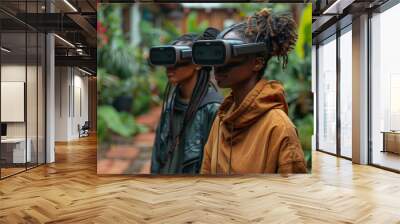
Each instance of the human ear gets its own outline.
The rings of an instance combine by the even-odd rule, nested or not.
[[[265,63],[264,59],[262,57],[258,57],[256,58],[255,58],[254,62],[253,71],[256,72],[260,71],[263,67],[264,67]]]

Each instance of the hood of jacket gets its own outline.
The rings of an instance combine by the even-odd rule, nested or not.
[[[223,141],[229,142],[233,145],[242,139],[241,135],[248,127],[257,122],[259,118],[273,109],[282,109],[287,115],[288,111],[288,106],[285,99],[283,86],[277,81],[269,81],[261,79],[249,93],[248,93],[239,106],[234,108],[234,101],[231,93],[224,101],[221,106],[217,116],[219,117],[221,124]]]

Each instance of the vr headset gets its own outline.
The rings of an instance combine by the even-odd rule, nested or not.
[[[207,66],[212,66],[223,65],[236,62],[243,60],[243,56],[264,52],[266,51],[266,47],[265,43],[244,43],[243,41],[237,40],[221,39],[223,40],[217,40],[197,41],[193,44],[192,51],[193,62],[200,65]]]
[[[150,55],[149,59],[151,64],[157,66],[167,66],[167,67],[171,66],[171,67],[175,66],[179,64],[184,64],[192,61],[192,51],[190,47],[189,46],[177,45],[165,45],[161,46],[156,46],[151,48],[150,51]]]
[[[221,33],[217,36],[216,40],[203,40],[197,41],[193,44],[192,48],[192,52],[193,62],[200,65],[207,66],[213,66],[224,65],[228,64],[242,61],[244,56],[264,52],[268,49],[264,42],[257,42],[259,36],[257,35],[255,43],[246,43],[240,40],[236,39],[222,39],[225,34],[229,32],[237,26],[233,26]]]

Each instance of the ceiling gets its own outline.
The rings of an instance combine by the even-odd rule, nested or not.
[[[29,58],[36,55],[37,48],[36,39],[32,40],[39,33],[49,32],[57,34],[55,42],[56,66],[78,66],[91,72],[96,74],[96,61],[97,55],[96,50],[97,46],[96,31],[97,18],[96,5],[96,0],[0,0],[0,24],[2,32],[2,45],[13,50],[6,55],[11,59],[23,58],[27,54]],[[25,35],[20,34],[28,31],[27,40],[28,44],[25,50]],[[36,33],[34,35],[28,34],[30,32]]]
[[[313,41],[330,29],[332,33],[336,31],[333,26],[334,25],[338,27],[347,25],[352,22],[352,17],[357,16],[363,13],[367,13],[368,11],[372,11],[382,5],[389,1],[387,0],[314,0],[313,3],[313,13],[312,20],[313,24],[312,31],[313,37]]]

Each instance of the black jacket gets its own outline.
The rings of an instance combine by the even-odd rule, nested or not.
[[[178,157],[179,165],[173,173],[180,174],[198,174],[201,167],[204,146],[206,143],[208,138],[209,132],[221,102],[223,98],[214,88],[210,87],[207,94],[200,105],[191,123],[188,124],[177,148],[179,153]],[[165,108],[161,116],[160,122],[157,129],[152,153],[151,170],[151,174],[162,174],[161,171],[168,158],[167,147],[171,141],[168,137],[170,124],[168,119],[172,109],[175,108]]]

